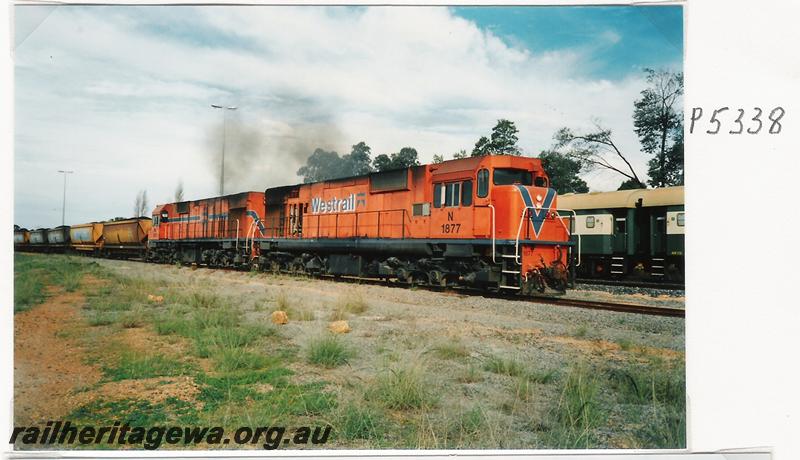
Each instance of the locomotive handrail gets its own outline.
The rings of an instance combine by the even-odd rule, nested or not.
[[[236,249],[238,252],[239,244],[239,230],[240,226],[239,219],[235,219],[236,221]]]
[[[496,257],[496,237],[495,214],[495,207],[491,204],[486,205],[491,209],[492,231],[492,257],[493,263],[497,264]]]
[[[381,238],[381,231],[388,228],[390,233],[399,226],[400,239],[404,239],[408,236],[406,230],[406,225],[412,223],[409,211],[403,207],[398,209],[359,211],[355,212],[315,214],[303,214],[304,228],[316,231],[316,237],[320,238],[324,230],[329,233],[327,237],[339,238],[340,228],[348,228],[352,230],[352,237],[359,237],[359,227],[375,228],[376,238]],[[285,236],[285,224],[290,221],[290,216],[271,217],[269,230],[272,237],[301,238],[308,235],[307,231]],[[400,214],[401,223],[382,222],[382,217],[390,216]],[[363,216],[377,216],[374,224],[364,224]],[[353,220],[352,225],[341,224],[340,220],[345,216],[352,216]],[[321,225],[323,218],[331,219],[332,224]],[[312,223],[316,218],[316,224]]]
[[[525,221],[526,213],[527,215],[529,209],[538,209],[533,206],[525,206],[522,211],[515,242],[515,261],[518,265],[522,265],[519,259],[519,244],[522,228]],[[548,211],[555,211],[555,215],[567,232],[570,238],[572,237],[572,233],[566,226],[563,221],[563,218],[558,211],[571,212],[573,215],[571,219],[577,220],[577,215],[574,210],[568,209],[548,208]],[[581,258],[581,237],[578,233],[578,261],[575,267],[580,266]]]
[[[578,233],[577,236],[578,243],[577,252],[577,262],[574,267],[579,267],[581,264],[581,234]],[[558,209],[556,209],[556,214],[559,219],[571,238],[573,235],[573,231],[566,227],[563,221],[564,217],[559,214]],[[572,209],[562,209],[560,210],[572,213],[573,216],[569,217],[572,224],[577,222],[577,213]]]

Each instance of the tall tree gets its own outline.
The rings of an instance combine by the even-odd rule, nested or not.
[[[559,129],[554,136],[555,142],[555,149],[560,151],[567,157],[581,162],[584,171],[589,171],[598,168],[613,171],[630,180],[643,184],[630,162],[613,141],[611,130],[603,128],[596,123],[594,132],[577,134],[567,127]]]
[[[436,164],[444,162],[444,156],[439,154],[434,154],[433,156],[432,163]]]
[[[305,165],[298,169],[297,174],[303,177],[305,183],[315,182],[352,176],[364,175],[373,171],[371,164],[371,149],[364,141],[352,146],[351,153],[340,156],[336,151],[328,151],[318,148],[309,156]]]
[[[142,217],[147,215],[148,207],[148,199],[146,190],[141,190],[137,195],[135,200],[134,211],[134,217]]]
[[[517,145],[518,139],[518,130],[513,122],[506,119],[500,119],[493,128],[490,137],[482,136],[476,143],[473,149],[471,156],[481,156],[493,154],[500,155],[520,155],[521,153]]]
[[[551,187],[556,189],[559,194],[574,192],[575,193],[585,193],[589,191],[587,183],[578,176],[583,166],[580,161],[572,158],[553,150],[546,150],[539,154],[544,169],[550,179]]]
[[[308,157],[305,165],[298,169],[297,174],[303,177],[305,183],[315,182],[337,177],[344,177],[344,170],[342,160],[336,151],[328,151],[318,148]]]
[[[175,191],[174,196],[175,202],[182,202],[184,198],[184,188],[182,180],[179,180],[178,184]]]
[[[343,156],[342,158],[343,164],[342,170],[345,176],[355,176],[367,174],[373,171],[371,164],[371,148],[364,142],[362,141],[357,144],[352,146],[351,153]]]
[[[492,153],[499,155],[514,155],[519,156],[521,153],[517,145],[518,139],[518,131],[514,122],[504,119],[500,119],[492,130],[491,139]]]
[[[633,116],[635,131],[639,139],[643,151],[654,156],[648,163],[649,182],[651,186],[658,187],[683,184],[683,161],[677,162],[676,157],[678,151],[682,152],[682,113],[679,106],[684,87],[683,73],[674,73],[662,70],[645,69],[646,79],[649,86],[641,92],[641,98],[634,102],[634,112]],[[680,147],[674,147],[680,142]]]
[[[373,162],[374,168],[378,171],[383,171],[395,169],[400,169],[409,167],[419,165],[418,156],[418,152],[413,147],[404,147],[398,152],[390,155],[382,154],[377,156]]]
[[[466,158],[470,156],[467,152],[466,150],[462,149],[457,152],[453,154],[453,159],[461,159]]]

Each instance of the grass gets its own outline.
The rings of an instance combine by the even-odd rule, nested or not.
[[[190,372],[192,367],[185,363],[159,354],[143,356],[130,350],[124,350],[114,365],[104,367],[104,372],[107,379],[112,381],[132,379],[142,379],[154,377],[184,375]]]
[[[369,305],[365,300],[361,292],[356,289],[350,289],[342,293],[337,300],[329,317],[330,321],[346,320],[351,314],[362,314],[369,309]]]
[[[634,344],[631,340],[623,338],[621,339],[616,340],[616,342],[620,347],[621,350],[625,351],[629,351],[633,349],[634,348]]]
[[[377,377],[368,390],[367,396],[369,400],[376,401],[388,409],[403,410],[428,408],[436,404],[436,399],[431,391],[429,379],[425,376],[420,367],[407,366],[394,369],[390,369]]]
[[[309,363],[329,368],[336,367],[347,363],[349,359],[353,357],[354,353],[350,347],[348,347],[338,335],[326,334],[314,339],[309,343],[307,353],[307,360]]]
[[[485,410],[478,406],[476,406],[464,411],[462,410],[456,417],[452,419],[448,425],[447,437],[443,447],[448,448],[464,447],[474,445],[475,441],[482,439],[485,435],[493,433]]]
[[[309,309],[297,307],[295,303],[289,297],[285,290],[278,291],[275,301],[276,309],[280,311],[284,311],[287,315],[290,321],[313,321],[316,317],[313,311]]]
[[[46,299],[45,286],[50,285],[61,287],[67,292],[77,292],[81,286],[81,281],[86,274],[96,274],[100,271],[98,263],[71,256],[53,255],[14,254],[14,313],[27,310],[41,303]]]
[[[188,375],[200,391],[192,403],[171,398],[164,402],[96,399],[72,413],[73,420],[104,426],[110,420],[124,419],[152,427],[167,424],[223,426],[296,426],[329,423],[333,426],[332,447],[452,448],[536,447],[559,448],[613,447],[609,434],[632,447],[685,447],[685,395],[682,363],[654,356],[642,346],[620,339],[615,341],[623,350],[637,352],[630,362],[595,362],[561,370],[542,369],[514,354],[469,358],[482,348],[465,340],[442,338],[432,342],[413,331],[397,332],[370,343],[392,369],[352,372],[335,371],[334,385],[326,381],[331,369],[353,361],[355,337],[322,333],[301,349],[285,330],[269,324],[268,314],[276,307],[288,312],[291,320],[302,320],[304,311],[289,289],[255,305],[263,305],[263,312],[249,308],[254,300],[211,293],[211,287],[190,282],[156,280],[152,271],[107,272],[88,261],[67,262],[34,255],[15,260],[15,278],[26,272],[39,275],[16,280],[15,311],[45,300],[48,286],[76,289],[87,296],[83,314],[89,326],[75,337],[99,352],[91,356],[106,374],[101,382]],[[116,343],[124,327],[137,327],[160,334],[151,350],[135,352]],[[348,289],[330,307],[340,320],[371,309],[358,289]],[[437,367],[434,371],[419,364],[407,365],[407,351],[424,352]],[[111,281],[104,284],[74,284],[87,273]],[[570,330],[581,336],[595,336],[597,330],[573,325]],[[148,293],[165,297],[162,303],[148,300]],[[172,354],[158,348],[160,342],[168,342]],[[300,368],[301,376],[293,377],[294,368]],[[410,318],[389,314],[393,320]],[[308,331],[310,325],[294,325]]]
[[[685,379],[682,374],[675,372],[673,368],[662,363],[657,363],[639,367],[617,368],[608,370],[606,374],[617,400],[621,403],[638,408],[636,412],[642,415],[634,440],[637,445],[662,448],[681,448],[686,446],[685,389]]]
[[[497,374],[514,377],[518,377],[526,374],[527,370],[524,366],[515,359],[492,356],[484,363],[484,370]]]
[[[458,374],[456,380],[461,383],[465,383],[467,384],[480,382],[484,380],[483,372],[477,366],[470,364],[469,366]]]
[[[600,384],[596,376],[586,365],[581,363],[573,366],[562,384],[558,401],[551,413],[554,425],[548,433],[548,443],[551,447],[560,448],[590,448],[596,444],[597,429],[603,422],[604,413],[599,400]]]
[[[15,274],[14,287],[14,312],[26,311],[32,307],[43,302],[45,298],[44,289],[44,285],[39,279],[32,276],[20,276]]]
[[[579,326],[574,330],[572,335],[576,337],[583,338],[587,336],[588,334],[588,330],[587,326],[583,325],[582,325],[580,326]]]
[[[463,343],[458,340],[449,340],[451,341],[442,342],[435,345],[432,350],[438,358],[446,360],[454,360],[468,357],[470,353],[469,349]]]
[[[277,309],[282,311],[286,311],[291,308],[292,305],[290,301],[288,296],[284,290],[280,290],[277,295],[275,301]]]
[[[355,401],[348,401],[336,415],[334,426],[338,437],[347,440],[369,440],[382,438],[386,434],[387,426],[387,422],[384,415],[380,410],[370,406],[361,404]]]

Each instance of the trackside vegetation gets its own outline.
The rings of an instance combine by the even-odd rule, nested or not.
[[[98,369],[99,379],[74,390],[75,405],[65,419],[99,426],[123,419],[133,424],[220,426],[232,430],[241,426],[332,426],[328,448],[685,448],[685,386],[683,353],[657,353],[629,338],[613,343],[615,359],[597,359],[576,354],[562,365],[543,365],[502,350],[486,350],[457,336],[418,338],[413,330],[389,331],[394,317],[377,313],[374,302],[354,288],[313,307],[296,300],[291,290],[281,287],[260,299],[242,298],[205,281],[187,281],[191,269],[168,266],[155,267],[171,276],[153,276],[153,265],[139,271],[131,261],[123,271],[111,263],[72,256],[15,255],[15,315],[23,315],[54,296],[72,295],[79,306],[76,323],[63,333],[65,340],[84,351],[86,364]],[[356,325],[350,334],[335,334],[326,328],[333,319],[344,319]],[[276,310],[289,311],[290,324],[283,326],[272,324],[269,313]],[[357,326],[371,314],[386,333]],[[574,339],[591,344],[598,331],[573,335]],[[540,345],[515,343],[516,348]],[[274,275],[257,274],[265,280]]]

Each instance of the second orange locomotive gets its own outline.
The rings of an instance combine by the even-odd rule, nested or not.
[[[507,290],[529,295],[551,288],[563,292],[569,281],[574,249],[570,239],[570,220],[558,214],[556,194],[538,159],[512,156],[481,156],[321,182],[271,188],[262,193],[251,192],[156,207],[148,242],[150,260],[226,266],[250,265],[267,270],[394,279],[404,282],[439,285],[465,285],[491,290]]]

